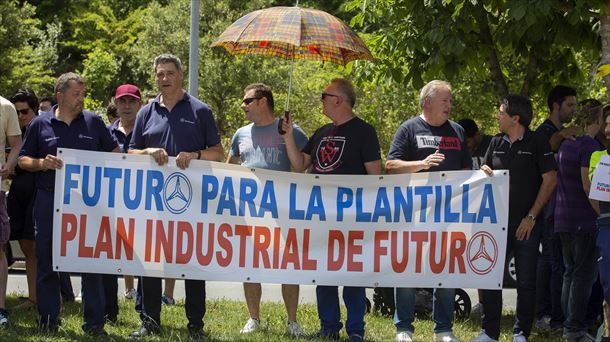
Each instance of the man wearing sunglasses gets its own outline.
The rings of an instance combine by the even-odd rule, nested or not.
[[[238,129],[231,140],[231,147],[227,163],[239,164],[252,168],[258,168],[289,172],[291,168],[284,142],[277,129],[279,119],[274,116],[274,101],[271,87],[261,83],[248,85],[245,89],[241,107],[245,114],[246,119],[252,123]],[[256,331],[260,328],[260,303],[262,292],[261,283],[244,283],[244,292],[250,317],[240,332],[244,334]],[[288,315],[287,330],[290,335],[297,336],[304,334],[296,319],[299,293],[299,284],[282,284],[282,294]],[[305,146],[308,136],[298,127],[294,127],[294,135],[298,149]]]
[[[6,99],[0,96],[0,126],[3,130],[0,130],[0,163],[2,163],[0,170],[0,177],[3,178],[13,174],[16,165],[21,143],[21,132],[16,111],[14,105]],[[5,303],[6,297],[6,291],[8,276],[8,266],[5,251],[10,235],[10,228],[6,206],[6,199],[4,190],[0,188],[0,327],[8,325],[8,314]],[[11,150],[5,163],[5,144],[8,140]]]
[[[283,136],[290,161],[294,171],[302,171],[311,167],[311,172],[315,174],[371,174],[376,175],[381,173],[380,147],[375,128],[355,115],[353,108],[356,102],[356,97],[352,84],[344,79],[333,79],[325,89],[321,96],[324,114],[331,119],[332,123],[327,124],[318,129],[309,140],[303,149],[299,149],[294,138],[294,131],[290,119],[283,121],[282,129],[286,132]],[[321,322],[319,336],[337,340],[342,327],[337,286],[317,286],[316,291],[319,318]],[[347,320],[345,326],[350,342],[364,341],[364,314],[366,310],[365,287],[343,286],[343,297],[347,310]]]

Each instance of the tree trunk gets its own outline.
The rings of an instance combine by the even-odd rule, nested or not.
[[[538,61],[536,53],[534,47],[530,48],[527,68],[525,77],[522,86],[521,90],[521,94],[529,97],[531,90],[536,79],[538,75],[537,61]]]
[[[602,57],[599,65],[610,64],[610,4],[602,6],[600,13],[600,33],[602,49]],[[603,78],[606,85],[607,93],[608,100],[610,101],[610,75],[607,75]]]

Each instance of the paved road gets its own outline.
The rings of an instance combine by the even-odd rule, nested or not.
[[[224,282],[208,281],[206,290],[207,299],[211,300],[215,299],[244,300],[242,284],[233,282]],[[11,271],[8,282],[7,293],[12,293],[23,294],[27,293],[27,285],[25,275],[21,272],[17,272]],[[262,300],[278,302],[282,301],[280,285],[272,284],[263,284],[263,291]],[[311,285],[302,285],[300,288],[300,303],[316,303],[315,294],[315,286]],[[507,289],[503,291],[504,306],[514,310],[516,306],[516,291],[513,289]],[[175,288],[175,299],[183,299],[184,295],[184,281],[177,281]],[[80,277],[73,276],[71,279],[75,293],[80,293]],[[466,291],[474,303],[478,298],[476,290],[467,289]],[[373,289],[367,289],[367,296],[372,302],[373,294]],[[121,279],[119,282],[119,290],[121,294],[124,290],[124,283]]]

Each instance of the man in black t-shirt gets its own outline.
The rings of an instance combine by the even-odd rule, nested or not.
[[[471,169],[472,163],[465,141],[463,128],[448,118],[452,108],[452,95],[450,85],[445,81],[433,80],[423,87],[420,93],[420,105],[423,110],[422,114],[406,121],[400,126],[391,145],[386,164],[386,173],[411,173],[423,171],[437,171]],[[452,325],[454,310],[454,289],[438,288],[434,290],[434,301],[433,316],[435,323],[434,329],[436,341],[449,342],[460,341],[452,334]],[[396,288],[395,295],[396,309],[394,323],[397,329],[396,342],[411,342],[414,330],[415,288]]]
[[[478,126],[474,120],[466,118],[458,121],[458,124],[464,129],[465,135],[465,140],[472,158],[472,164],[473,162],[472,170],[479,170],[488,147],[491,140],[492,136],[485,134],[480,131]]]
[[[376,132],[372,126],[356,116],[353,111],[356,99],[353,87],[349,81],[342,79],[333,79],[321,95],[324,114],[330,118],[333,122],[319,128],[312,136],[302,151],[298,150],[293,135],[293,128],[291,120],[284,120],[282,128],[286,132],[283,136],[286,146],[287,153],[294,171],[300,172],[311,167],[311,172],[317,174],[381,174],[380,148]],[[320,336],[337,340],[342,326],[340,315],[337,286],[317,286],[316,291],[319,318],[321,322]],[[347,311],[347,320],[345,326],[350,341],[361,341],[364,337],[364,316],[366,309],[365,287],[344,286],[343,291],[343,297]]]

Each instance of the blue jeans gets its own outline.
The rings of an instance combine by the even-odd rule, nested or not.
[[[318,314],[321,324],[321,334],[326,336],[338,334],[342,327],[340,310],[337,286],[316,286],[316,293]],[[343,289],[343,298],[347,311],[347,317],[345,325],[346,331],[348,335],[357,334],[364,337],[364,315],[366,311],[366,296],[364,287],[353,287],[345,286]]]
[[[536,304],[537,308],[536,317],[539,319],[545,316],[550,316],[551,320],[550,324],[552,328],[561,327],[564,320],[564,314],[561,303],[563,275],[564,273],[564,264],[562,254],[562,245],[558,234],[554,233],[554,226],[553,217],[543,222],[544,227],[542,239],[541,243],[542,247],[542,254],[538,259],[538,263]]]
[[[515,262],[515,267],[517,282],[517,300],[515,320],[512,333],[517,334],[522,332],[527,338],[531,331],[535,315],[536,305],[536,283],[539,248],[543,228],[541,222],[537,221],[528,240],[517,240],[515,236],[517,227],[509,228],[508,238],[509,248],[513,247]]]
[[[564,323],[564,335],[569,338],[577,338],[586,334],[587,329],[585,322],[587,309],[587,305],[593,284],[597,278],[597,267],[596,263],[597,255],[595,244],[597,232],[591,232],[587,233],[560,233],[565,270],[564,274],[562,298],[562,306],[567,318]]]
[[[449,332],[452,331],[452,324],[454,316],[455,296],[455,289],[441,288],[435,288],[433,294],[433,319],[435,323],[434,330],[435,333]],[[413,333],[415,329],[413,323],[415,316],[415,302],[416,288],[395,288],[395,304],[396,308],[394,318],[394,324],[398,332],[402,332],[407,331]]]
[[[599,229],[596,245],[597,245],[600,256],[598,263],[598,265],[600,280],[603,290],[604,298],[607,303],[610,303],[610,217],[605,217],[603,218],[598,218],[597,224]]]

